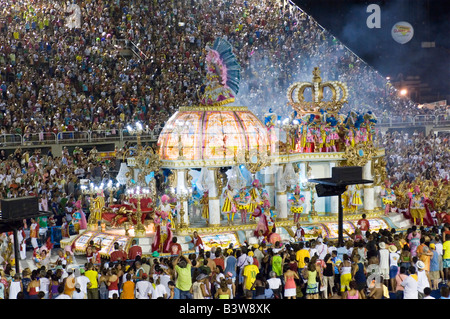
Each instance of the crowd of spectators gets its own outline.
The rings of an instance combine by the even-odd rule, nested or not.
[[[412,135],[404,132],[393,131],[385,134],[381,140],[386,153],[386,158],[388,178],[393,182],[398,183],[404,181],[411,182],[415,180],[449,180],[449,175],[448,164],[450,160],[450,148],[449,133],[436,135],[432,131],[428,134],[415,131]]]
[[[197,104],[196,93],[204,74],[205,46],[219,36],[226,37],[234,47],[242,68],[241,88],[236,103],[248,106],[260,117],[270,108],[280,115],[290,114],[285,97],[287,86],[296,81],[311,81],[312,69],[318,65],[324,79],[345,81],[350,89],[349,103],[342,110],[372,111],[385,117],[408,114],[426,114],[427,109],[418,109],[412,101],[399,97],[394,89],[386,85],[387,80],[356,56],[300,9],[276,0],[248,0],[130,1],[104,0],[76,1],[81,10],[81,28],[66,28],[68,13],[59,1],[0,1],[0,134],[10,134],[121,129],[130,121],[141,120],[151,128],[160,127],[180,105]],[[244,246],[185,256],[147,258],[129,263],[83,265],[79,274],[61,264],[53,272],[48,269],[27,269],[21,274],[14,274],[10,264],[1,270],[0,293],[11,298],[11,287],[15,286],[16,297],[30,298],[28,286],[36,288],[41,283],[48,288],[44,298],[88,297],[120,298],[125,295],[134,298],[242,298],[327,298],[334,296],[387,297],[382,288],[364,286],[360,264],[385,266],[383,246],[395,246],[398,252],[411,250],[409,235],[381,232],[359,239],[354,238],[341,247],[332,242],[315,240],[304,243],[279,243],[272,247]],[[61,220],[81,195],[80,180],[84,178],[98,181],[109,178],[109,172],[117,170],[118,162],[114,159],[99,161],[94,150],[86,154],[78,148],[71,155],[65,148],[60,156],[19,150],[10,155],[0,152],[0,198],[7,198],[36,195],[42,210],[50,210]],[[389,177],[399,181],[437,177],[448,180],[449,136],[437,137],[418,133],[410,136],[390,132],[384,139]],[[426,247],[441,247],[445,241],[437,229],[419,231]],[[388,272],[384,273],[385,287],[393,294],[401,290]],[[258,275],[252,278],[244,274],[247,266],[256,266]],[[68,278],[74,278],[80,286],[64,291]],[[410,265],[420,269],[420,256],[411,255]],[[125,47],[132,47],[138,54],[123,57]],[[445,284],[449,275],[440,273],[437,280]],[[98,295],[91,290],[98,274]],[[445,285],[440,295],[448,298],[448,289]],[[350,267],[350,279],[341,273]],[[407,274],[415,271],[405,268]]]
[[[98,184],[102,181],[106,184],[109,179],[113,179],[117,173],[117,164],[116,157],[100,158],[95,146],[90,150],[86,152],[77,147],[71,153],[64,147],[61,156],[55,156],[50,152],[42,154],[40,149],[35,149],[34,152],[18,148],[8,156],[4,149],[0,151],[0,199],[17,198],[27,196],[37,196],[39,200],[39,209],[43,211],[52,211],[59,227],[67,212],[69,217],[75,203],[81,197],[83,206],[88,207],[88,197],[82,196],[81,185],[83,179],[88,179]],[[120,149],[118,153],[120,157]]]
[[[450,224],[446,222],[438,226],[427,228],[413,226],[406,231],[397,233],[395,229],[351,233],[342,246],[332,240],[320,238],[300,241],[275,242],[273,246],[265,243],[250,245],[246,243],[237,247],[215,247],[209,251],[185,252],[179,249],[177,255],[161,256],[156,252],[151,256],[136,254],[132,258],[117,244],[109,260],[97,259],[95,250],[86,261],[77,264],[69,261],[62,251],[53,265],[24,269],[22,274],[16,274],[10,265],[0,270],[0,298],[19,299],[239,299],[449,299],[450,233]],[[133,242],[134,251],[139,252],[139,244]]]
[[[416,109],[410,100],[398,97],[392,89],[386,89],[386,80],[319,25],[314,19],[290,3],[283,7],[283,1],[226,0],[152,1],[135,0],[131,1],[96,0],[76,2],[80,9],[80,28],[69,28],[67,24],[71,14],[64,3],[41,0],[31,1],[20,0],[16,1],[1,1],[0,38],[0,111],[1,133],[20,134],[47,132],[88,131],[123,128],[126,123],[139,119],[151,128],[163,124],[180,105],[197,104],[197,89],[203,80],[204,70],[205,47],[219,36],[227,38],[234,47],[242,68],[241,88],[236,103],[248,106],[260,117],[271,107],[281,116],[290,114],[285,96],[287,87],[296,80],[311,80],[311,72],[315,66],[321,67],[323,79],[345,81],[350,89],[349,103],[343,110],[375,111],[381,113],[386,110],[390,114],[402,114],[407,110]],[[137,54],[130,57],[124,55],[124,48],[132,48]]]

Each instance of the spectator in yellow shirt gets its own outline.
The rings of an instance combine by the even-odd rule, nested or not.
[[[245,266],[243,272],[244,281],[243,284],[244,295],[246,295],[248,291],[254,292],[252,290],[253,283],[256,281],[256,276],[259,272],[259,270],[257,266],[252,263]]]
[[[445,242],[444,240],[443,247],[443,260],[444,278],[445,282],[448,282],[449,278],[450,258],[450,234],[444,234]]]
[[[299,249],[296,253],[296,259],[298,263],[298,268],[299,268],[303,269],[305,266],[305,260],[304,262],[305,257],[306,257],[310,258],[310,254],[308,250],[304,248],[304,244],[305,243],[301,242],[299,244]]]

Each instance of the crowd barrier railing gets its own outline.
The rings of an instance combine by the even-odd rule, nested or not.
[[[1,134],[0,137],[0,145],[3,146],[19,146],[23,145],[23,138],[21,134]]]
[[[68,144],[83,143],[108,142],[136,140],[137,136],[134,134],[130,133],[125,129],[110,129],[106,130],[82,131],[67,131],[55,133],[51,132],[28,133],[22,134],[0,134],[0,146],[11,146],[34,145]],[[141,135],[141,139],[152,140],[157,140],[161,129],[145,130]]]
[[[124,130],[121,130],[121,141],[134,140],[138,137],[135,134],[131,133],[126,129],[122,129]],[[142,132],[140,136],[144,139],[157,139],[158,134],[155,134],[157,130],[146,130]]]
[[[387,118],[383,117],[379,119],[377,125],[383,127],[403,126],[408,125],[432,125],[437,126],[446,125],[450,125],[450,116],[444,112],[439,114],[430,114],[410,116],[392,116]]]
[[[413,125],[420,125],[431,124],[435,124],[436,122],[436,116],[434,115],[415,115],[413,119]]]
[[[59,132],[57,135],[57,144],[67,144],[85,142],[89,142],[90,136],[90,132],[86,131],[67,131],[63,132]]]
[[[128,141],[133,141],[137,139],[136,134],[131,133],[126,129],[108,129],[106,130],[82,131],[68,131],[55,133],[53,132],[45,132],[18,134],[0,134],[0,147],[22,146],[33,145],[75,144],[84,143]],[[387,118],[379,118],[376,126],[383,127],[389,127],[411,125],[426,125],[441,126],[450,125],[450,115],[445,113],[431,115],[399,116],[394,116]],[[161,128],[157,129],[148,129],[141,133],[141,138],[145,140],[156,141],[161,131]]]
[[[23,145],[41,145],[52,144],[56,144],[57,140],[57,135],[53,132],[41,132],[37,133],[28,133],[23,135]]]
[[[441,125],[450,125],[450,114],[445,113],[441,113],[441,114],[436,115],[436,126]]]
[[[122,140],[121,131],[121,130],[116,129],[112,129],[110,130],[95,130],[90,132],[89,141],[90,142],[94,142],[113,141]]]

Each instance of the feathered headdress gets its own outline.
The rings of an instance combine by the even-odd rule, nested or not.
[[[217,38],[212,47],[206,47],[207,52],[206,61],[207,81],[199,90],[200,102],[204,105],[211,105],[218,106],[234,102],[235,94],[239,93],[240,73],[241,69],[236,57],[232,51],[233,49],[232,45],[226,40],[222,38]]]

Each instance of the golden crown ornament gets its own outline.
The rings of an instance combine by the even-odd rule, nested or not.
[[[348,103],[347,99],[348,95],[348,89],[346,84],[339,81],[332,81],[322,82],[320,75],[320,69],[316,66],[312,72],[313,76],[313,82],[296,82],[289,86],[287,93],[288,105],[292,106],[300,115],[307,114],[321,114],[320,110],[323,110],[329,113],[336,114],[342,108],[345,103]],[[312,97],[312,101],[305,101],[305,90],[309,88],[311,89]],[[327,88],[331,90],[331,100],[324,100],[324,89]]]

